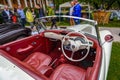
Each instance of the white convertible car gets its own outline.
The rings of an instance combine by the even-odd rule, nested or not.
[[[113,38],[112,34],[109,31],[105,30],[99,31],[97,26],[97,22],[96,21],[87,19],[69,16],[60,16],[65,18],[61,18],[58,16],[47,16],[37,20],[38,23],[36,25],[37,27],[42,26],[42,27],[47,30],[41,32],[40,34],[36,34],[22,39],[5,44],[0,46],[0,80],[106,80],[109,67],[110,58],[111,54],[111,50]],[[58,29],[46,29],[42,23],[42,19],[47,20],[53,19],[53,17],[59,22],[56,24],[60,23],[59,19],[61,19],[63,23],[65,23],[69,24],[69,19],[73,18],[76,19],[80,20],[80,24],[71,26],[66,26],[62,27],[61,25]],[[47,23],[44,22],[44,24],[49,24],[49,22]],[[45,19],[48,18],[50,19]]]

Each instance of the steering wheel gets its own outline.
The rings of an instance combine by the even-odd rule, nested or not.
[[[81,32],[69,32],[68,34],[63,37],[61,46],[62,50],[62,51],[64,55],[68,60],[76,62],[84,60],[87,56],[89,52],[90,48],[89,41],[85,35]],[[78,54],[76,53],[75,52],[81,49],[87,49],[87,50],[84,56],[78,59],[75,59],[73,58],[75,54]],[[68,45],[70,45],[68,47],[70,48],[66,50],[68,50],[72,51],[70,58],[66,53],[64,47],[64,46]],[[75,35],[76,34],[78,35]],[[75,36],[72,36],[73,35]]]

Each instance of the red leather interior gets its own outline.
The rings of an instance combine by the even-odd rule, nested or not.
[[[56,41],[55,43],[53,40],[53,42],[48,39],[47,39],[42,36],[41,35],[43,34],[40,34],[40,36],[38,35],[34,35],[36,36],[29,37],[20,41],[16,41],[11,43],[3,44],[5,45],[0,46],[0,49],[1,49],[7,52],[4,52],[0,50],[0,55],[1,53],[2,52],[7,54],[4,55],[10,58],[9,60],[10,60],[26,72],[32,76],[33,77],[38,79],[35,80],[46,80],[46,77],[43,75],[45,75],[47,70],[47,72],[53,68],[47,65],[49,65],[51,61],[51,56],[52,58],[52,60],[54,60],[60,56],[62,52],[62,51],[57,49],[61,46],[61,41],[60,44]],[[65,64],[61,65],[55,69],[55,71],[51,74],[51,70],[50,73],[50,74],[47,74],[50,76],[50,80],[97,80],[99,76],[99,72],[101,64],[102,53],[101,50],[103,48],[100,47],[98,42],[97,39],[92,38],[88,36],[87,38],[93,41],[94,42],[94,46],[93,46],[96,50],[96,54],[93,66],[88,68],[87,70],[81,69],[83,68],[73,66],[71,65]],[[62,31],[58,31],[55,33],[59,33]],[[39,71],[43,74],[38,74],[40,73],[36,71]],[[36,53],[31,54],[31,52],[35,52]],[[51,55],[50,56],[46,55],[47,54]],[[22,62],[24,59],[24,63]],[[42,54],[45,53],[47,53],[46,54]],[[17,54],[20,53],[22,54]],[[53,54],[56,53],[58,54]],[[44,53],[41,53],[42,52]]]
[[[25,48],[19,48],[17,51],[17,53],[22,54],[30,52],[34,47],[31,45],[29,45]]]
[[[86,73],[86,80],[89,80],[91,73],[92,67],[88,67]]]
[[[4,57],[11,62],[17,66],[22,70],[32,77],[36,80],[50,80],[42,74],[41,74],[34,69],[30,67],[30,66],[25,63],[21,62],[21,61],[14,57],[13,57],[4,51],[2,50],[0,50],[0,56],[3,56]]]
[[[67,64],[63,64],[61,65],[55,69],[55,70],[50,77],[50,80],[85,80],[85,75],[86,71],[84,69],[71,65]]]
[[[52,72],[53,72],[53,68],[50,66],[45,65],[41,66],[40,70],[39,68],[40,73],[44,74],[45,76],[49,77]]]
[[[46,70],[51,69],[49,68],[51,67],[47,67],[50,63],[52,59],[51,58],[51,57],[43,53],[37,52],[34,53],[27,57],[24,61],[26,63],[30,66],[43,74],[47,71]],[[42,67],[45,66],[45,68]],[[49,69],[47,69],[47,68],[48,68]]]

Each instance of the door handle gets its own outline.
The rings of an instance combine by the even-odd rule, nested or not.
[[[23,48],[19,48],[17,51],[17,53],[22,54],[26,53],[32,50],[33,48],[33,46],[31,45],[26,46],[28,47]]]

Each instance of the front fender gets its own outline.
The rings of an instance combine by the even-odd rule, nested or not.
[[[102,49],[102,55],[103,53],[102,61],[102,65],[100,66],[104,69],[101,70],[100,77],[102,76],[102,72],[105,71],[104,74],[105,74],[104,78],[106,78],[103,80],[106,80],[109,66],[111,54],[112,45],[113,41],[105,41],[105,37],[108,35],[111,35],[112,36],[111,32],[107,30],[104,30],[100,31],[100,38]],[[103,60],[103,58],[104,58],[104,59]]]

